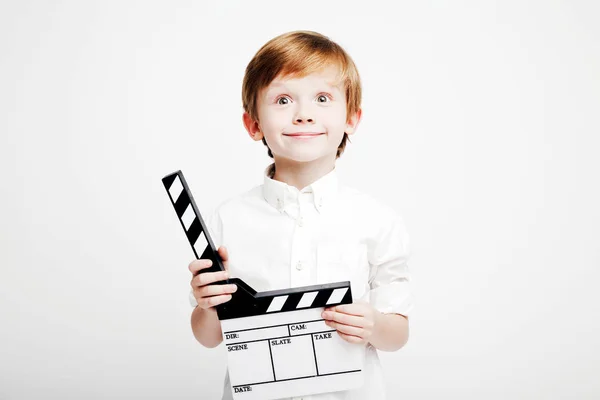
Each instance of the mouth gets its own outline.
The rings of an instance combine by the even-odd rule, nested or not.
[[[308,139],[312,138],[317,137],[324,134],[325,133],[311,132],[299,132],[295,133],[284,134],[285,137],[286,136],[299,139]]]

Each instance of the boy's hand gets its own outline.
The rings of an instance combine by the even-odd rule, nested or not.
[[[233,284],[226,284],[212,285],[212,283],[225,280],[229,278],[228,265],[228,254],[226,248],[222,246],[217,250],[227,271],[221,271],[209,273],[198,273],[200,270],[208,268],[213,265],[211,259],[203,259],[195,260],[189,264],[189,269],[193,276],[191,283],[193,289],[193,293],[199,307],[203,309],[207,309],[228,301],[232,298],[231,294],[237,290],[237,286]]]
[[[369,304],[362,302],[357,303],[340,305],[333,307],[328,307],[323,311],[322,316],[328,326],[337,330],[341,337],[348,342],[359,344],[368,343],[374,331],[380,313]]]

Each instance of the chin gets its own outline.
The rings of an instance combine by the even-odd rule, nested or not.
[[[318,153],[309,153],[311,154],[305,153],[300,154],[296,153],[294,154],[290,154],[283,156],[279,156],[290,161],[301,163],[307,163],[322,159],[328,156],[328,154]],[[335,154],[332,156],[335,157]]]
[[[285,157],[287,160],[299,163],[308,163],[316,160],[320,158],[319,157],[309,156],[291,156],[289,157]]]

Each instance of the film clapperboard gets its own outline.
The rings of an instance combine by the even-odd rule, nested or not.
[[[324,307],[353,303],[349,281],[269,291],[257,292],[241,279],[234,277],[216,284],[236,284],[238,288],[230,301],[216,307],[222,329],[227,355],[232,394],[235,400],[257,400],[274,399],[353,389],[362,386],[364,378],[362,373],[364,358],[364,347],[345,342],[336,332],[325,324],[321,316]],[[197,259],[210,259],[214,264],[200,273],[226,270],[181,171],[177,171],[164,177],[162,181]]]

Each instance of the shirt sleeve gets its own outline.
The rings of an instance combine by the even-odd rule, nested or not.
[[[408,316],[413,308],[413,295],[411,289],[408,262],[410,252],[409,245],[409,237],[401,216],[393,212],[385,218],[375,237],[369,247],[370,274],[369,279],[371,305],[382,313],[395,313]]]
[[[212,238],[215,245],[217,249],[221,246],[222,240],[222,221],[219,212],[218,208],[211,213],[209,215],[205,222],[206,222],[210,237]],[[190,288],[189,295],[189,300],[190,304],[194,309],[198,305],[196,300],[193,294],[193,290],[194,289]]]

